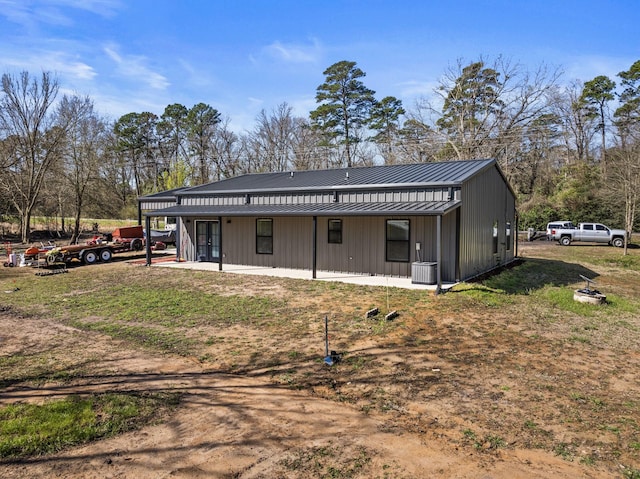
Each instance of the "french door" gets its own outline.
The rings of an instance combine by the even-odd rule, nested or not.
[[[220,225],[219,221],[196,221],[196,236],[197,260],[203,262],[220,262]]]

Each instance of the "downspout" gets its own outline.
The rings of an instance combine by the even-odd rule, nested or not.
[[[150,216],[146,215],[145,218],[145,225],[146,239],[145,243],[146,257],[146,266],[151,266],[151,247],[150,220]]]
[[[313,223],[312,254],[312,278],[316,280],[317,274],[317,216],[313,216]]]
[[[440,293],[442,284],[442,272],[441,274],[442,266],[442,215],[437,215],[437,243],[436,254],[437,268],[436,272],[437,278],[437,284],[435,292],[435,296]]]
[[[219,231],[219,271],[223,270],[223,244],[222,223],[222,217],[220,216],[218,217]]]
[[[138,201],[138,225],[141,225],[142,223],[142,211],[141,202],[139,198]]]

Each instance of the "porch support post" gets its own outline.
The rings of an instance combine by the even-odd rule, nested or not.
[[[442,275],[441,271],[442,267],[442,215],[437,215],[437,243],[436,247],[437,267],[437,284],[435,292],[436,296],[440,293],[442,282]]]
[[[313,229],[312,252],[312,278],[316,280],[317,274],[317,216],[313,216]]]
[[[147,215],[145,218],[145,227],[146,239],[145,243],[146,257],[146,266],[151,266],[151,239],[150,220],[150,216]]]
[[[222,217],[220,216],[218,217],[219,237],[219,271],[223,271],[223,238]]]
[[[181,217],[176,217],[175,242],[176,240],[176,256],[175,260],[176,262],[180,262],[181,254],[182,256],[181,245],[181,239],[180,231],[183,225],[183,218]]]

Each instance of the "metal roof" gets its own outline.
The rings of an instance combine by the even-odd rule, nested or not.
[[[240,194],[262,192],[308,191],[334,189],[352,189],[430,186],[458,186],[485,169],[496,164],[494,159],[484,160],[452,161],[428,163],[346,168],[337,169],[248,174],[186,189],[179,192],[180,196],[223,194]]]
[[[460,206],[460,200],[452,200],[449,201],[413,202],[391,203],[331,203],[271,205],[222,205],[218,206],[204,205],[180,205],[144,213],[147,216],[177,216],[181,217],[192,216],[208,217],[227,216],[339,216],[359,215],[442,215]]]

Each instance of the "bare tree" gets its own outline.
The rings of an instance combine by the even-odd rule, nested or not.
[[[554,95],[552,102],[552,108],[555,116],[561,120],[564,140],[565,141],[567,162],[573,161],[587,161],[590,157],[590,153],[597,127],[597,118],[592,115],[588,107],[582,98],[583,84],[578,81],[573,81],[570,85],[563,90],[558,90]]]
[[[260,112],[256,120],[257,124],[254,130],[249,136],[249,144],[257,161],[252,171],[289,171],[294,163],[296,130],[297,123],[292,113],[292,108],[285,103],[281,103],[268,115],[264,109]]]
[[[81,218],[89,186],[95,185],[102,161],[105,156],[106,142],[106,126],[104,121],[95,113],[93,103],[88,97],[73,96],[69,97],[65,95],[58,106],[58,116],[68,121],[69,126],[62,156],[66,180],[69,190],[73,192],[74,227],[71,239],[72,244],[78,239],[81,227]]]
[[[8,155],[11,165],[0,178],[0,186],[9,199],[21,218],[21,240],[28,243],[30,234],[31,217],[50,165],[59,157],[60,149],[64,140],[67,127],[66,119],[57,117],[51,110],[59,90],[58,81],[47,72],[43,72],[39,80],[31,76],[26,71],[16,76],[5,73],[2,77],[2,97],[0,101],[0,130],[8,148],[3,155]]]
[[[232,177],[243,172],[252,171],[242,162],[243,150],[243,143],[241,138],[229,128],[230,119],[224,117],[218,125],[211,140],[212,144],[210,149],[212,153],[213,162],[215,166],[215,172],[213,172],[213,179],[218,181],[222,179]]]
[[[615,147],[609,157],[608,180],[606,183],[607,197],[616,203],[620,202],[624,203],[624,212],[625,230],[631,233],[635,222],[636,213],[640,199],[640,144],[636,142],[630,145],[627,140],[624,146]],[[624,254],[627,255],[627,248],[629,237],[625,236]]]
[[[293,143],[294,155],[292,168],[296,170],[312,170],[319,169],[326,167],[327,163],[326,159],[320,153],[317,146],[321,141],[320,135],[311,125],[308,120],[301,118],[295,118],[295,123]]]

